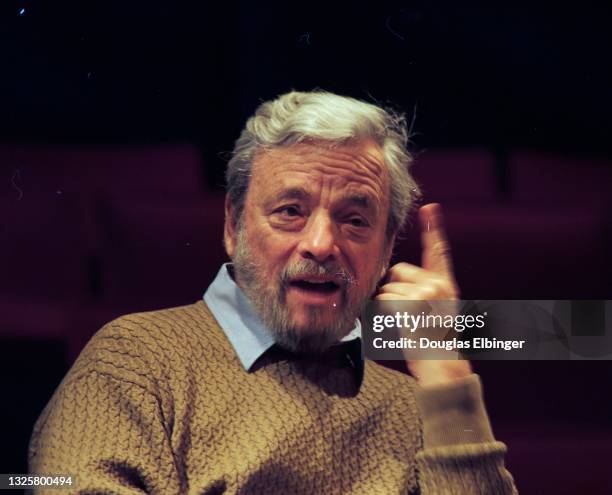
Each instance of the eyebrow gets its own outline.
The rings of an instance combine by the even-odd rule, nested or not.
[[[371,211],[375,216],[378,212],[378,206],[377,202],[372,200],[370,196],[362,194],[353,194],[343,198],[342,197],[341,204],[348,205],[352,205]]]
[[[356,194],[343,198],[342,202],[344,203],[353,204],[367,209],[373,206],[373,203],[368,196],[359,194]]]
[[[339,203],[343,205],[353,205],[367,210],[371,210],[375,215],[378,211],[378,205],[370,196],[362,194],[351,194],[340,199]],[[305,189],[301,187],[291,187],[281,191],[270,200],[267,204],[272,204],[287,200],[293,200],[306,201],[311,197],[310,193]]]
[[[274,203],[285,200],[289,199],[304,200],[309,199],[310,195],[304,188],[300,187],[290,187],[292,188],[285,189],[281,191],[271,199],[270,203]]]

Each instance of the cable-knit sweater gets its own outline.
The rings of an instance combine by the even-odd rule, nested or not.
[[[89,342],[36,422],[28,453],[31,474],[73,474],[77,479],[70,492],[86,494],[386,494],[514,494],[514,483],[503,465],[505,446],[492,438],[480,395],[480,383],[476,375],[451,388],[419,391],[413,379],[367,360],[361,387],[352,367],[277,351],[265,354],[249,374],[244,370],[226,337],[203,301],[187,306],[121,317],[102,328]]]

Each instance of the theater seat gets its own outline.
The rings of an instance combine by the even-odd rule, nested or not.
[[[15,181],[25,193],[76,193],[87,195],[98,193],[129,194],[141,191],[170,192],[195,195],[201,194],[203,184],[199,152],[192,144],[159,144],[155,145],[81,145],[77,146],[49,145],[0,145],[0,162],[11,168],[11,176],[15,174]]]
[[[87,299],[89,289],[87,244],[84,236],[79,199],[70,194],[50,195],[27,192],[20,196],[0,198],[0,204],[3,214],[0,220],[0,231],[3,241],[0,245],[0,306],[0,335],[15,337],[66,339],[69,333],[69,321],[75,308],[82,305]]]
[[[549,153],[523,150],[512,153],[509,159],[509,174],[512,200],[518,202],[557,203],[566,205],[603,204],[609,204],[612,187],[612,160],[594,157],[581,157],[558,153]]]
[[[101,248],[102,298],[105,303],[131,310],[144,310],[190,303],[201,297],[226,257],[222,242],[223,228],[223,195],[212,195],[201,199],[192,199],[184,196],[152,198],[146,196],[125,198],[109,197],[101,201],[97,212],[101,231]]]
[[[548,209],[544,207],[457,207],[445,207],[445,221],[453,256],[455,272],[464,299],[512,299],[603,298],[609,291],[609,265],[605,242],[606,215],[600,208],[562,208]],[[396,248],[394,260],[420,263],[420,249],[418,227],[414,227]]]
[[[420,185],[425,196],[429,202],[493,202],[501,199],[498,190],[494,156],[487,149],[474,149],[436,150],[426,150],[417,154],[412,170],[417,181]]]
[[[18,200],[18,196],[0,198],[0,207],[3,213],[0,219],[0,230],[3,241],[0,245],[0,264],[2,275],[0,279],[0,294],[4,294],[46,297],[52,299],[71,297],[86,292],[87,286],[85,248],[78,199],[71,195],[65,194],[51,196],[26,193]]]
[[[496,427],[496,438],[508,445],[508,451],[505,461],[516,482],[519,493],[573,495],[583,494],[596,495],[607,495],[612,493],[612,483],[609,473],[609,460],[612,432],[608,429],[604,429],[570,423],[556,423],[553,417],[540,424],[527,423]],[[522,401],[527,408],[528,401]]]

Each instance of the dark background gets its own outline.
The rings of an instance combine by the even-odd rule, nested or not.
[[[612,7],[591,7],[585,4],[525,7],[453,2],[315,2],[303,3],[130,1],[84,2],[59,0],[3,2],[0,9],[0,362],[2,392],[0,472],[26,472],[26,448],[32,425],[84,343],[102,324],[123,313],[191,303],[200,297],[225,258],[221,244],[224,161],[245,121],[259,103],[292,89],[325,89],[405,111],[412,123],[416,176],[423,185],[425,199],[443,202],[459,282],[465,299],[610,298],[610,199],[612,136]],[[509,445],[507,462],[522,493],[595,494],[612,492],[607,465],[612,454],[611,385],[612,367],[608,361],[477,363],[497,437]],[[396,249],[396,260],[419,261],[418,235],[410,230]]]

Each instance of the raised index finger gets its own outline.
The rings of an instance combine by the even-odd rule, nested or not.
[[[422,265],[425,269],[453,278],[453,271],[450,247],[445,233],[441,206],[437,203],[431,203],[423,206],[419,210],[419,219],[421,228],[422,252]]]

